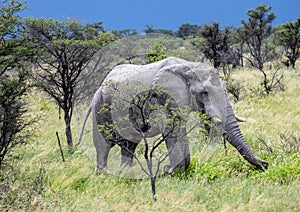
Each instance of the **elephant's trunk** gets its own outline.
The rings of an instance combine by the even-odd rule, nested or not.
[[[233,145],[244,158],[251,164],[259,168],[266,169],[268,168],[268,163],[257,156],[255,154],[248,145],[245,140],[242,134],[238,125],[231,105],[227,96],[226,97],[226,112],[225,133],[225,138],[229,141],[231,145]]]

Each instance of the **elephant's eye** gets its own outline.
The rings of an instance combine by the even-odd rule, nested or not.
[[[155,92],[152,92],[151,94],[151,98],[157,98],[158,96],[159,95]]]

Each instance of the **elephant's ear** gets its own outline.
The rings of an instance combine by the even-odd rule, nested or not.
[[[219,121],[220,123],[220,131],[222,132],[224,129],[224,125],[226,122],[226,103],[227,95],[225,86],[218,72],[218,70],[210,66],[203,64],[199,64],[199,66],[194,68],[193,70],[197,77],[202,83],[203,89],[204,89],[208,96],[210,106],[211,110],[211,115],[215,117],[214,119]]]
[[[190,70],[187,66],[180,64],[176,64],[174,65],[168,66],[163,68],[159,70],[154,79],[152,84],[152,88],[156,90],[160,90],[166,93],[172,97],[176,102],[179,106],[188,106],[190,102],[190,94],[189,89],[187,83],[188,83],[183,75],[186,72]]]

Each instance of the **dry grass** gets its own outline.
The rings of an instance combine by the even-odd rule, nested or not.
[[[157,180],[157,202],[152,201],[150,186],[148,180],[133,180],[120,178],[109,175],[96,175],[94,171],[94,161],[90,160],[83,150],[78,149],[73,153],[68,153],[66,142],[63,136],[64,130],[62,121],[58,121],[57,107],[42,95],[38,93],[34,94],[32,109],[42,118],[37,127],[36,134],[31,143],[16,149],[12,163],[14,168],[5,167],[1,172],[0,189],[8,187],[0,196],[0,210],[16,210],[75,211],[300,211],[300,159],[299,152],[292,152],[285,149],[280,134],[299,136],[300,128],[300,79],[299,74],[292,70],[285,70],[285,80],[287,87],[286,92],[274,94],[268,97],[247,97],[233,106],[240,117],[246,117],[247,122],[241,124],[242,131],[249,143],[258,154],[271,163],[268,170],[264,172],[257,171],[243,160],[233,148],[229,147],[227,156],[221,143],[212,147],[199,140],[199,132],[190,135],[191,142],[194,142],[192,157],[192,164],[186,172],[170,176],[162,177]],[[244,87],[257,86],[261,76],[257,71],[241,70],[234,73],[233,78],[242,80]],[[55,135],[56,130],[60,134],[66,159],[66,163],[62,162]],[[74,134],[78,135],[81,124],[74,119],[73,126]],[[271,153],[258,139],[264,140],[273,151]]]

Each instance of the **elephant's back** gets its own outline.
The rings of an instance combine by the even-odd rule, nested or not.
[[[189,62],[182,59],[173,57],[170,57],[163,60],[153,63],[145,65],[141,65],[125,64],[116,66],[107,76],[103,83],[105,83],[104,84],[113,82],[118,83],[124,83],[129,82],[134,84],[134,82],[139,83],[141,83],[145,85],[147,84],[151,85],[152,82],[155,77],[160,70],[169,66],[176,65],[176,64],[181,65],[183,64],[189,66],[193,62]]]
[[[139,65],[123,64],[125,65],[120,65],[114,68],[107,76],[103,83],[104,84],[109,84],[113,83],[122,84],[132,84],[130,85],[137,84],[150,85],[153,79],[158,71],[154,66],[154,68],[152,67]]]

